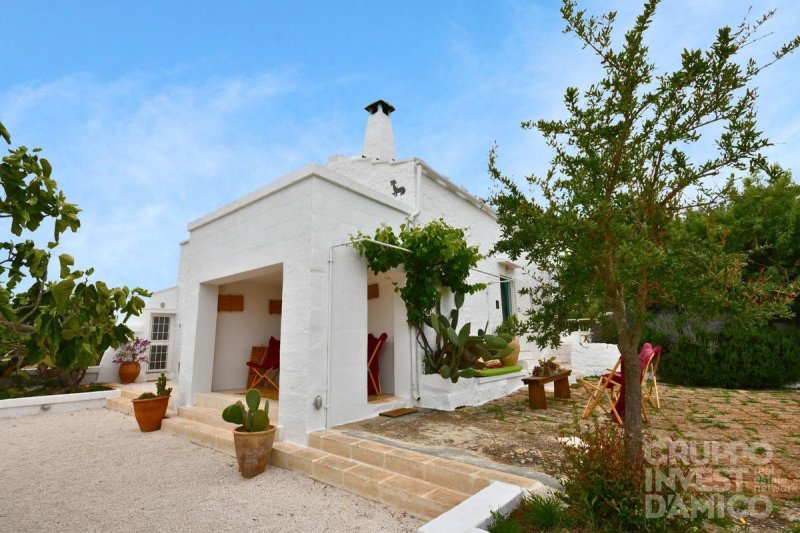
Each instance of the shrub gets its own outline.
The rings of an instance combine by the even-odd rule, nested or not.
[[[612,314],[605,314],[598,317],[596,321],[592,324],[591,331],[591,343],[597,343],[618,344],[619,340],[619,334]]]
[[[704,322],[682,319],[674,315],[659,315],[650,320],[644,338],[649,342],[663,345],[664,351],[659,368],[659,377],[667,382],[683,385],[744,389],[775,388],[800,381],[800,328],[788,326],[743,327],[719,322]]]
[[[633,531],[648,532],[678,530],[684,531],[691,525],[680,518],[655,518],[646,516],[645,499],[646,494],[645,477],[646,463],[643,457],[635,463],[628,462],[624,453],[625,445],[624,428],[609,421],[600,422],[595,419],[592,426],[581,426],[576,420],[574,432],[562,432],[562,455],[558,468],[564,490],[558,495],[566,505],[566,511],[573,524],[582,526],[592,531]],[[660,494],[669,502],[673,496],[682,496],[686,488],[678,486],[673,492]],[[644,435],[645,446],[651,442],[648,436]]]
[[[525,332],[525,327],[520,322],[516,315],[512,315],[499,324],[495,329],[495,335],[504,334],[502,333],[508,334],[514,337],[521,337]]]
[[[493,511],[491,512],[492,520],[488,528],[489,533],[524,533],[524,529],[513,516],[509,515],[507,516],[499,512]]]
[[[520,509],[525,522],[534,526],[536,531],[547,532],[560,532],[571,525],[572,520],[560,498],[555,495],[549,495],[545,496],[534,494],[530,494],[524,498]]]
[[[521,533],[529,531],[544,532],[560,532],[569,529],[573,522],[572,518],[568,513],[561,499],[555,495],[526,494],[521,501],[516,509],[508,516],[498,512],[492,512],[492,521],[487,530],[491,533]]]

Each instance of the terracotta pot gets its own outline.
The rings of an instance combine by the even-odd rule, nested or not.
[[[119,367],[119,376],[121,384],[127,384],[132,383],[136,380],[139,375],[141,368],[140,362],[122,362]]]
[[[240,472],[244,478],[251,478],[263,472],[266,468],[269,462],[276,431],[276,426],[270,426],[267,430],[259,432],[248,432],[244,431],[244,426],[239,426],[234,431],[234,436],[235,450]]]
[[[509,344],[513,350],[510,354],[500,359],[504,367],[510,366],[517,366],[521,348],[519,341],[517,337],[513,337],[511,342]]]
[[[132,399],[135,418],[142,432],[148,432],[160,430],[162,421],[165,417],[170,397],[168,396],[161,396],[156,398],[144,399]]]

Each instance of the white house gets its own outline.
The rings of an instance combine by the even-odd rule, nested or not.
[[[309,164],[188,224],[189,238],[181,243],[178,286],[152,295],[139,325],[140,335],[153,339],[150,372],[165,371],[178,381],[178,405],[191,405],[197,393],[245,388],[252,346],[265,344],[271,336],[281,340],[279,418],[280,438],[305,444],[309,432],[373,416],[392,407],[421,405],[443,408],[480,403],[507,393],[521,385],[520,373],[496,378],[462,379],[456,386],[436,375],[424,376],[414,337],[407,323],[404,303],[393,290],[392,281],[403,282],[402,271],[376,276],[349,243],[356,232],[372,233],[382,222],[396,228],[407,219],[422,224],[441,217],[454,226],[466,229],[469,242],[487,253],[500,234],[495,215],[487,204],[416,158],[397,159],[391,121],[392,106],[380,99],[366,107],[369,114],[362,154],[353,157],[333,155],[325,165]],[[487,290],[468,297],[461,314],[465,323],[496,325],[507,315],[525,307],[516,291],[530,279],[521,267],[503,258],[487,257],[472,274],[472,280],[489,284]],[[389,333],[381,361],[381,383],[387,398],[378,403],[367,401],[366,345],[368,333]],[[378,285],[377,298],[373,287],[368,299],[368,285]],[[232,300],[234,311],[225,311]]]

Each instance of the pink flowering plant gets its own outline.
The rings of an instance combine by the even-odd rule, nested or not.
[[[123,345],[118,349],[112,363],[119,364],[127,362],[133,362],[148,363],[149,361],[148,356],[146,355],[151,341],[137,337],[132,341],[130,341]]]

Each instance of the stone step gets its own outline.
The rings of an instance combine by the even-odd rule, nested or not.
[[[431,520],[465,500],[470,495],[454,490],[448,489],[433,483],[367,464],[357,460],[311,447],[307,448],[285,443],[278,443],[281,447],[273,450],[272,463],[278,466],[296,470],[327,484],[339,487],[368,499],[406,511],[424,520]]]
[[[369,439],[365,439],[345,434],[335,430],[326,430],[309,434],[309,445],[314,449],[357,461],[398,474],[407,476],[468,495],[474,494],[486,487],[493,481],[500,481],[517,485],[527,490],[538,491],[544,490],[543,484],[537,480],[491,469],[472,465],[428,454],[389,445]]]
[[[238,400],[244,403],[245,399],[244,395],[238,395],[234,396],[230,395],[214,393],[198,393],[195,398],[194,405],[195,406],[217,410],[221,414],[222,410]],[[269,406],[269,416],[271,424],[276,425],[278,418],[278,402],[274,401],[270,401]]]
[[[233,434],[230,430],[212,426],[193,420],[188,419],[181,416],[177,416],[162,420],[162,430],[172,434],[186,439],[196,444],[214,449],[230,455],[235,455]]]
[[[125,388],[119,387],[118,390],[120,390],[121,396],[122,398],[133,399],[137,399],[141,393],[140,391],[135,391]]]
[[[177,414],[181,417],[203,423],[215,427],[230,431],[236,428],[236,424],[226,422],[222,419],[221,410],[213,408],[194,405],[195,406],[180,407]]]
[[[107,398],[105,407],[108,409],[120,412],[127,415],[133,415],[133,405],[129,399],[124,397],[120,397],[116,398]]]
[[[120,397],[118,398],[107,398],[105,408],[126,414],[131,416],[134,414],[133,405],[130,398]],[[172,409],[172,399],[167,408],[166,416],[177,416],[177,412]]]
[[[195,398],[194,405],[197,406],[219,410],[220,412],[225,408],[232,403],[230,398],[218,394],[210,393],[198,393]],[[244,402],[244,396],[241,397],[242,401]]]

